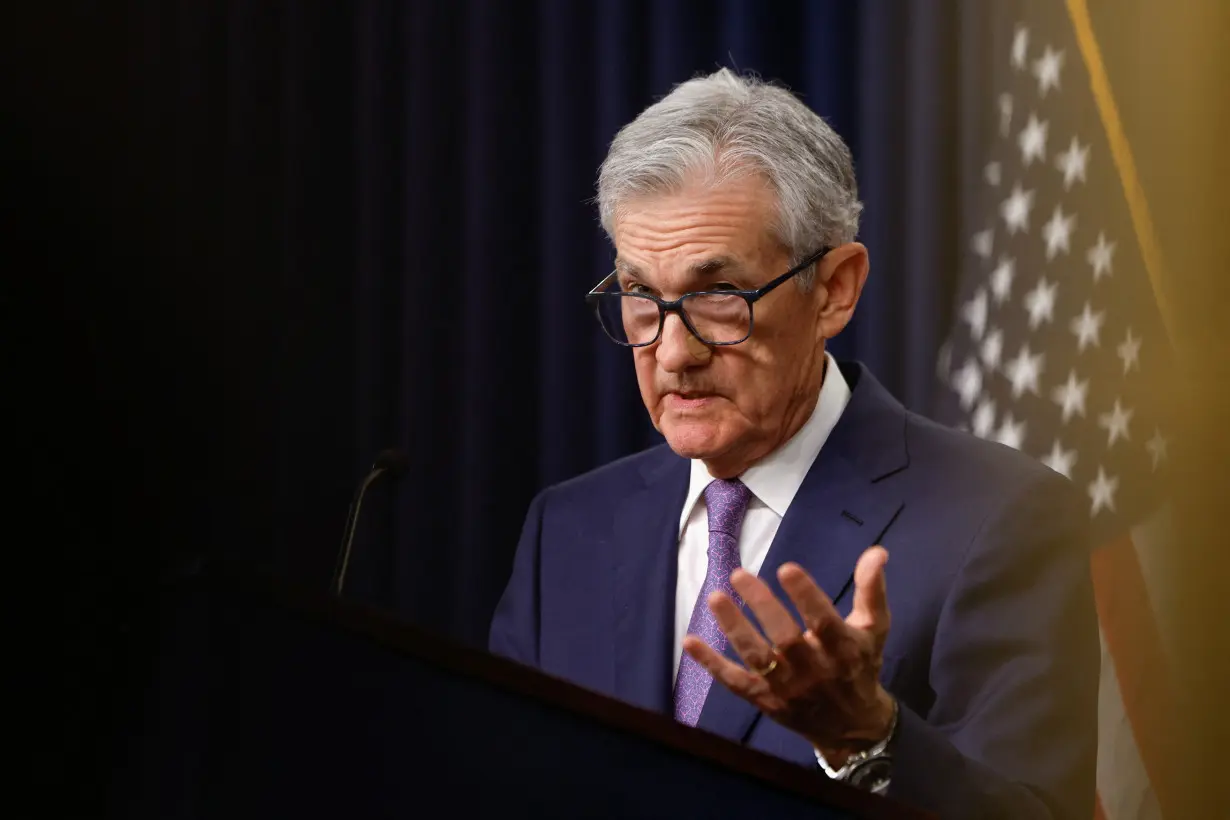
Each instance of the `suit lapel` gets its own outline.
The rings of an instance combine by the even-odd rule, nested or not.
[[[853,386],[851,399],[789,507],[758,574],[781,599],[789,601],[776,577],[778,567],[793,560],[807,570],[844,615],[848,611],[853,569],[861,552],[880,541],[904,504],[892,483],[881,480],[907,466],[904,409],[859,365],[844,373]],[[697,726],[744,743],[760,713],[754,707],[719,684],[711,688]],[[726,656],[741,663],[733,649],[728,647]]]
[[[645,470],[645,487],[625,498],[615,510],[613,547],[614,663],[615,695],[623,700],[656,711],[670,713],[672,706],[671,686],[678,547],[678,525],[689,477],[689,462],[667,451],[665,458]]]

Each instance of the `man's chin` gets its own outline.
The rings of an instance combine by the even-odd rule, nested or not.
[[[683,458],[708,460],[717,457],[727,449],[729,445],[719,426],[714,423],[691,419],[663,419],[662,432],[668,444],[675,453]]]

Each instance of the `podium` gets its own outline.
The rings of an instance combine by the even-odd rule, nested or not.
[[[157,669],[145,701],[145,718],[119,776],[125,817],[185,818],[248,817],[303,818],[523,817],[804,818],[811,820],[920,818],[926,815],[721,738],[426,632],[365,606],[278,584],[269,578],[211,569],[175,586],[163,616]]]

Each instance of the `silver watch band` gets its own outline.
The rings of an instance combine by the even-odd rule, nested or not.
[[[816,758],[820,766],[831,779],[848,781],[856,769],[863,768],[862,764],[875,760],[883,759],[892,760],[887,750],[895,734],[898,721],[899,703],[894,699],[893,706],[893,711],[887,733],[883,739],[870,748],[853,754],[839,768],[833,768],[818,749],[814,750]]]

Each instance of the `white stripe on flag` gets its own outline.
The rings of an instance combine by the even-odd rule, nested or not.
[[[1172,558],[1174,554],[1174,541],[1172,525],[1172,504],[1166,503],[1131,530],[1131,537],[1151,604],[1151,609],[1163,652],[1168,662],[1167,669],[1172,668],[1173,651],[1176,645],[1176,623],[1174,598],[1183,587],[1177,581],[1175,564]]]
[[[1123,700],[1115,663],[1104,632],[1100,634],[1102,667],[1099,692],[1097,786],[1105,820],[1161,820],[1162,816],[1156,793],[1150,782],[1138,742],[1138,728],[1135,732]],[[1168,658],[1173,645],[1172,618],[1167,617],[1170,612],[1168,546],[1172,543],[1169,504],[1164,506],[1131,530],[1130,540],[1148,601],[1147,618],[1153,622],[1162,657]],[[1104,626],[1121,635],[1126,624],[1108,624]],[[1152,674],[1169,676],[1168,664],[1164,669],[1151,669]],[[1149,706],[1160,709],[1172,708],[1174,704],[1156,703]]]
[[[1162,815],[1139,753],[1130,723],[1120,695],[1118,680],[1108,645],[1102,640],[1102,667],[1098,708],[1098,733],[1097,786],[1106,820],[1161,820]]]

